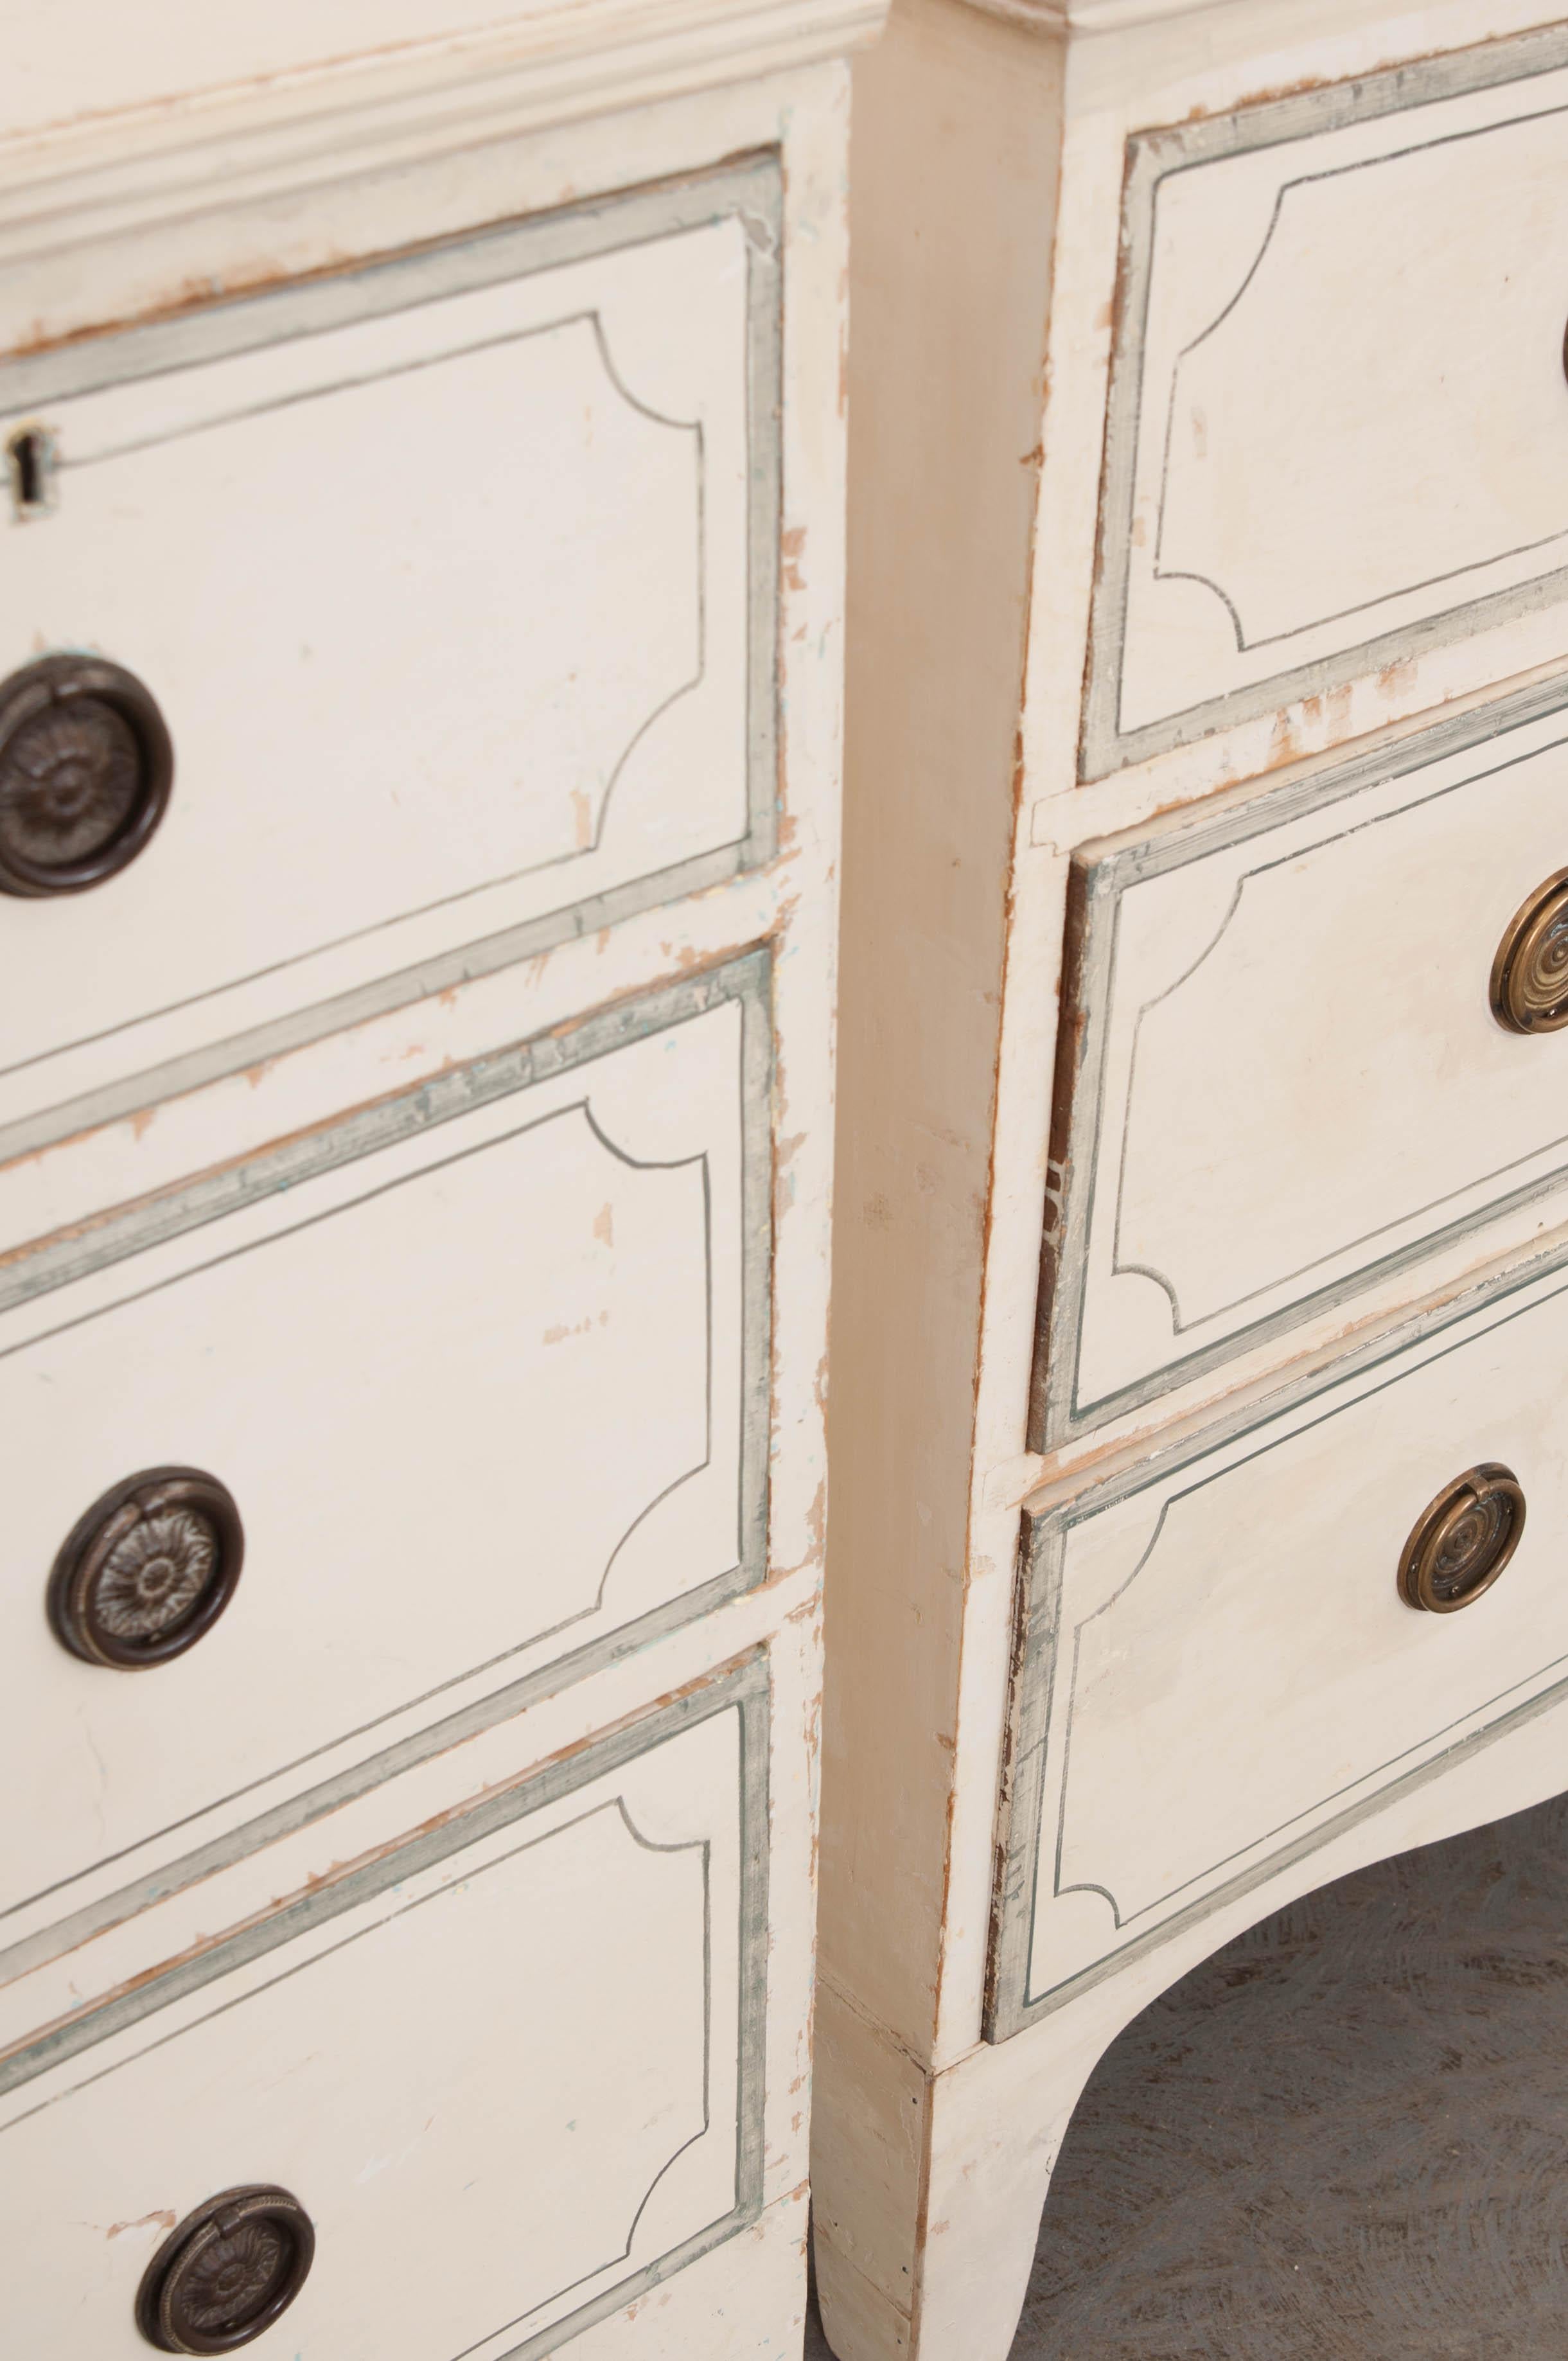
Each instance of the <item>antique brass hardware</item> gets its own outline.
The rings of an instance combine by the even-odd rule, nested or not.
[[[61,1546],[49,1579],[48,1609],[51,1627],[63,1646],[89,1664],[128,1669],[149,1668],[182,1653],[203,1637],[226,1608],[239,1578],[244,1553],[243,1527],[234,1498],[218,1480],[194,1468],[165,1467],[144,1471],[113,1487],[83,1514]]]
[[[155,2255],[141,2281],[136,2303],[137,2326],[148,2342],[162,2351],[182,2355],[215,2355],[237,2349],[266,2332],[291,2305],[304,2284],[314,2257],[314,2229],[303,2207],[289,2191],[276,2186],[252,2185],[225,2191],[200,2206],[175,2228]]]
[[[119,873],[145,848],[166,811],[174,776],[171,741],[158,705],[142,683],[119,665],[91,656],[56,655],[26,666],[0,684],[0,892],[31,898],[81,892]]]
[[[1497,1022],[1510,1031],[1525,1035],[1556,1030],[1568,1023],[1568,868],[1547,877],[1514,916],[1498,944],[1490,979],[1490,1002]]]
[[[48,516],[54,508],[58,454],[53,434],[48,427],[36,423],[17,428],[7,439],[5,449],[14,514],[18,522]]]
[[[1445,1614],[1472,1604],[1497,1580],[1514,1553],[1524,1528],[1526,1510],[1524,1492],[1513,1472],[1500,1464],[1484,1462],[1453,1480],[1431,1502],[1412,1530],[1400,1558],[1398,1580],[1400,1596],[1410,1608]]]

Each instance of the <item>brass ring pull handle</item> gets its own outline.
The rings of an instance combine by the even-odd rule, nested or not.
[[[165,2353],[204,2356],[231,2352],[260,2336],[294,2302],[311,2270],[315,2244],[313,2225],[297,2198],[277,2186],[253,2185],[225,2191],[192,2212],[166,2239],[145,2271],[136,2301],[136,2324],[146,2341]]]
[[[32,664],[0,682],[0,892],[28,898],[71,894],[99,884],[126,867],[145,847],[165,813],[172,785],[174,752],[156,700],[135,675],[104,658],[57,654]]]
[[[1508,1564],[1523,1532],[1527,1509],[1522,1488],[1511,1470],[1497,1463],[1486,1463],[1475,1466],[1448,1485],[1426,1509],[1409,1537],[1400,1559],[1398,1580],[1400,1596],[1410,1608],[1447,1614],[1475,1602],[1493,1586]]]
[[[48,1613],[54,1633],[63,1646],[89,1664],[125,1669],[151,1668],[185,1652],[205,1634],[228,1605],[239,1578],[244,1554],[244,1532],[234,1498],[217,1479],[191,1467],[160,1467],[128,1477],[103,1495],[76,1523],[57,1554],[48,1588]]]
[[[1568,1024],[1568,868],[1547,877],[1515,915],[1499,941],[1490,978],[1490,1001],[1497,1021],[1507,1030],[1526,1035],[1553,1031]]]

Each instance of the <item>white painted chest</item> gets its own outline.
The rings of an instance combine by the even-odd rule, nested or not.
[[[877,9],[330,6],[47,12],[12,38],[0,139],[0,1408],[9,1519],[1,1583],[0,2345],[78,2361],[240,2348],[331,2361],[772,2358],[801,2336],[816,1795],[842,621],[846,67]]]
[[[1568,1784],[1568,1643],[1557,1565],[1568,1464],[1563,1318],[1568,1263],[1568,379],[1558,254],[1568,200],[1568,31],[1521,0],[1448,0],[1398,12],[1327,0],[1076,0],[984,9],[906,0],[857,74],[846,873],[816,2201],[824,2319],[839,2361],[1003,2361],[1012,2340],[1061,2134],[1098,2056],[1151,1997],[1255,1918],[1350,1868],[1534,1801]]]

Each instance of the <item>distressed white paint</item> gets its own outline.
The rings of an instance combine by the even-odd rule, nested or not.
[[[1568,1042],[1504,1030],[1489,1005],[1493,958],[1513,916],[1562,865],[1568,754],[1561,713],[1431,756],[1328,795],[1302,816],[1310,784],[1206,816],[1173,815],[1153,831],[1079,855],[1091,950],[1079,995],[1091,1048],[1078,1068],[1065,1146],[1067,1202],[1054,1350],[1059,1364],[1058,1432],[1105,1414],[1111,1396],[1229,1349],[1331,1290],[1341,1308],[1392,1264],[1462,1230],[1476,1260],[1488,1246],[1487,1216],[1530,1193],[1540,1219],[1560,1218],[1568,1101]]]
[[[1029,2277],[1052,2171],[1085,2081],[1117,2034],[1169,1983],[1256,1920],[1313,1887],[1386,1857],[1525,1807],[1559,1788],[1568,1719],[1560,1709],[1531,1723],[1401,1798],[1168,1943],[1069,1999],[1032,2030],[998,2048],[982,2045],[939,2074],[927,2077],[829,1995],[820,2009],[817,2111],[823,2139],[853,2154],[867,2193],[845,2219],[834,2213],[821,2181],[816,2186],[817,2280],[836,2351],[888,2361],[915,2350],[960,2356],[1008,2355]],[[927,2214],[940,2234],[919,2235]]]
[[[1363,77],[1454,52],[1453,74],[1506,78],[1510,61],[1497,45],[1552,23],[1536,0],[1420,0],[1420,5],[1373,9],[1344,0],[1217,0],[1206,8],[1172,10],[1168,22],[1072,41],[1069,57],[1069,103],[1063,119],[1063,234],[1056,247],[1051,327],[1055,443],[1066,464],[1055,481],[1048,449],[1041,493],[1055,563],[1037,583],[1032,626],[1036,650],[1028,727],[1032,771],[1043,761],[1052,794],[1069,785],[1079,761],[1087,619],[1095,574],[1111,350],[1116,335],[1127,138],[1190,123],[1202,135],[1213,119],[1285,93],[1345,95]],[[1430,645],[1413,625],[1363,662],[1321,661],[1322,675],[1250,693],[1201,719],[1192,743],[1167,744],[1175,725],[1144,745],[1099,743],[1088,774],[1105,779],[1118,764],[1128,787],[1161,806],[1416,717],[1559,657],[1563,635],[1561,599],[1520,590],[1496,616],[1485,608],[1463,620],[1452,638],[1441,615]]]
[[[1027,1984],[1019,2004],[1069,1984],[1073,1977],[1418,1770],[1439,1752],[1568,1680],[1568,1606],[1558,1575],[1557,1537],[1568,1510],[1561,1374],[1568,1357],[1568,1294],[1560,1272],[1098,1508],[1092,1497],[1068,1513],[1058,1574],[1041,1565],[1029,1664],[1019,1685],[1030,1718],[1026,1746],[1044,1748],[1036,1825],[1014,1836],[1034,1861],[1034,1878],[1010,1895],[1003,1945],[1028,1916]],[[1486,1461],[1508,1466],[1522,1484],[1528,1504],[1524,1535],[1496,1589],[1457,1616],[1414,1612],[1398,1596],[1396,1575],[1407,1539],[1434,1496],[1467,1468]],[[1054,1567],[1058,1545],[1047,1516],[1038,1543]]]
[[[755,2096],[756,2036],[744,2030],[746,1956],[740,1713],[732,1705],[532,1811],[525,1785],[499,1826],[455,1821],[439,1833],[444,1853],[427,1864],[412,1830],[406,1872],[394,1849],[377,1871],[379,1890],[131,2023],[0,2101],[0,2152],[18,2206],[8,2299],[16,2334],[75,2361],[142,2350],[131,2314],[137,2284],[170,2224],[218,2190],[250,2179],[278,2181],[300,2197],[317,2229],[317,2262],[282,2334],[300,2356],[422,2356],[455,2346],[499,2361],[746,2203],[745,2108]],[[428,2254],[438,2268],[405,2271],[392,2258]]]
[[[759,1577],[745,1476],[746,1260],[766,1246],[743,1236],[741,1007],[733,1000],[477,1109],[378,1148],[23,1307],[0,1327],[0,1421],[31,1477],[5,1549],[1,1780],[45,1780],[52,1808],[12,1835],[0,1907],[69,1878],[422,1699],[433,1717],[453,1682],[487,1673],[492,1688],[608,1639],[707,1584]],[[233,1605],[198,1648],[134,1678],[78,1663],[60,1649],[38,1612],[49,1565],[77,1518],[120,1477],[169,1463],[201,1467],[229,1486],[246,1527],[246,1565]]]
[[[300,76],[400,51],[449,49],[507,33],[519,49],[547,38],[561,10],[509,7],[497,0],[330,0],[323,5],[289,0],[281,6],[209,12],[181,0],[167,0],[144,15],[137,29],[105,16],[94,0],[68,0],[20,30],[5,112],[5,127],[13,133],[67,126],[81,116],[115,110],[156,107],[279,74]]]
[[[24,183],[44,155],[102,143],[102,118],[109,117],[121,159],[180,153],[188,141],[247,134],[308,139],[323,116],[356,119],[358,128],[392,135],[396,118],[452,109],[483,119],[499,84],[515,111],[521,100],[533,124],[604,113],[641,101],[838,55],[849,44],[872,37],[882,14],[874,0],[783,0],[740,15],[729,0],[536,0],[523,6],[490,0],[285,0],[206,10],[188,0],[159,0],[132,23],[89,0],[71,0],[17,24],[0,118],[1,164]]]
[[[634,884],[664,899],[663,876],[705,855],[740,859],[751,829],[748,649],[752,464],[748,411],[749,243],[733,199],[718,220],[543,269],[526,239],[449,260],[507,275],[468,292],[433,291],[389,314],[286,337],[82,394],[38,401],[0,422],[0,436],[36,418],[58,444],[57,496],[47,515],[8,522],[0,639],[11,664],[64,648],[90,648],[130,668],[157,697],[175,745],[175,793],[158,835],[129,869],[87,895],[8,907],[0,956],[0,1112],[11,1118],[488,936]],[[268,335],[268,304],[223,319],[227,336]],[[374,274],[335,283],[335,310],[377,298]],[[614,239],[614,213],[590,234]]]
[[[1127,140],[1148,135],[1223,147],[1220,118],[1299,93],[1300,137],[1271,158],[1277,180],[1353,119],[1352,91],[1381,71],[1468,49],[1439,103],[1506,116],[1541,0],[1227,0],[993,7],[900,0],[883,45],[858,66],[844,1079],[836,1270],[823,1948],[814,2202],[824,2316],[839,2361],[1003,2361],[1013,2338],[1056,2147],[1094,2059],[1159,1988],[1256,1916],[1338,1872],[1532,1801],[1562,1785],[1561,1710],[1500,1730],[1480,1675],[1540,1686],[1551,1636],[1498,1596],[1456,1621],[1416,1616],[1393,1597],[1398,1543],[1434,1491],[1487,1449],[1500,1376],[1440,1419],[1378,1403],[1314,1512],[1343,1627],[1398,1658],[1393,1715],[1321,1623],[1288,1626],[1256,1499],[1179,1534],[1184,1581],[1104,1609],[1086,1752],[1065,1773],[1076,1875],[1122,1872],[1158,1928],[1116,1952],[1109,1905],[1092,1892],[1052,1901],[1038,1939],[1080,1983],[1007,2039],[985,2042],[998,1812],[1030,1770],[1006,1750],[1022,1501],[1064,1513],[1110,1474],[1176,1488],[1178,1455],[1255,1449],[1293,1387],[1332,1388],[1403,1323],[1418,1383],[1428,1328],[1464,1290],[1514,1281],[1528,1255],[1562,1247],[1552,1194],[1510,1203],[1467,1147],[1501,1129],[1539,1180],[1552,1170],[1552,1084],[1513,1078],[1486,1000],[1496,933],[1562,855],[1545,760],[1512,792],[1477,776],[1465,833],[1456,766],[1443,817],[1396,822],[1393,809],[1488,732],[1485,698],[1509,683],[1508,730],[1545,713],[1568,645],[1561,601],[1519,579],[1493,605],[1417,617],[1365,658],[1332,632],[1288,681],[1192,671],[1175,710],[1136,743],[1083,730],[1095,583],[1130,537],[1101,518],[1113,346],[1130,330]],[[1498,562],[1486,536],[1526,500],[1548,536],[1556,445],[1525,495],[1518,458],[1563,393],[1555,313],[1542,369],[1518,362],[1528,330],[1462,236],[1442,315],[1471,289],[1478,328],[1436,382],[1425,243],[1386,292],[1343,224],[1294,273],[1354,316],[1297,356],[1319,373],[1252,405],[1251,344],[1210,396],[1232,439],[1266,474],[1277,413],[1301,450],[1281,462],[1304,562],[1214,468],[1186,478],[1184,530],[1260,553],[1272,628],[1306,635],[1298,592],[1390,602],[1399,525],[1480,579]],[[1122,849],[1257,821],[1248,845],[1308,819],[1326,753],[1354,742],[1369,814],[1338,884],[1320,830],[1291,833],[1264,926],[1179,868],[1128,898],[1129,957],[1169,953],[1154,983],[1091,987],[1122,1062],[1097,1151],[1079,1112],[1071,1149],[1112,1199],[1143,1089],[1128,1198],[1149,1253],[1184,1276],[1214,1356],[1183,1372],[1164,1290],[1097,1262],[1090,1340],[1124,1390],[1031,1449],[1030,1395],[1047,1174],[1069,887]],[[1175,256],[1175,291],[1225,279],[1196,336],[1235,290],[1267,226],[1217,204]],[[1407,1478],[1373,1597],[1333,1519],[1376,1497],[1386,1427]],[[1526,139],[1481,201],[1494,250],[1551,203],[1555,164]],[[1543,1500],[1561,1487],[1552,1433],[1560,1352],[1541,1351],[1519,1411]],[[1389,322],[1386,412],[1315,396]],[[1410,480],[1440,482],[1448,401],[1474,424],[1467,481],[1413,513]],[[1476,1224],[1439,1235],[1414,1172],[1422,1144]],[[1385,1718],[1423,1776],[1394,1794],[1367,1749]],[[1131,1055],[1138,1012],[1167,990],[1173,1005],[1157,1063]],[[1376,925],[1361,897],[1399,825],[1413,857],[1391,863]],[[1287,345],[1288,295],[1259,273],[1271,324],[1253,345]],[[1255,1333],[1226,1308],[1244,1279],[1273,1306]],[[1401,1246],[1362,1273],[1354,1243],[1381,1223]],[[1434,1424],[1459,1455],[1430,1478],[1413,1464]],[[1309,1303],[1293,1272],[1310,1253],[1341,1281]],[[1246,1813],[1265,1799],[1295,1817],[1282,1847]],[[1478,414],[1488,337],[1511,379]],[[1457,1639],[1431,1682],[1400,1653]],[[1247,1848],[1246,1890],[1223,1892],[1224,1845]],[[1338,1828],[1330,1791],[1343,1775],[1365,1817]],[[1533,248],[1519,298],[1541,299]],[[1291,1742],[1271,1763],[1266,1720]],[[1342,470],[1314,500],[1311,468]]]
[[[1157,183],[1136,407],[1116,432],[1135,437],[1135,459],[1112,444],[1107,461],[1135,468],[1130,566],[1117,715],[1124,733],[1562,568],[1568,553],[1568,389],[1563,367],[1563,305],[1549,259],[1568,220],[1568,75],[1558,71],[1181,168],[1175,141],[1152,146],[1168,168]]]
[[[406,54],[322,65],[332,14],[311,11],[298,71],[167,107],[131,71],[153,54],[106,40],[92,61],[129,110],[0,148],[0,341],[12,352],[173,312],[188,361],[213,317],[206,306],[264,285],[627,198],[635,222],[613,265],[580,258],[616,311],[632,415],[554,336],[564,398],[552,412],[526,387],[500,397],[442,460],[497,472],[503,434],[516,462],[504,551],[490,519],[466,521],[490,570],[474,632],[438,625],[446,680],[472,670],[479,723],[442,686],[404,693],[448,808],[479,796],[400,855],[411,886],[466,862],[477,879],[445,951],[407,940],[396,992],[323,1005],[324,966],[286,1021],[239,1047],[224,1022],[71,1053],[6,1110],[0,1246],[23,1290],[49,1280],[27,1334],[161,1276],[233,1290],[208,1341],[242,1332],[280,1381],[240,1421],[194,1365],[125,1356],[120,1386],[83,1345],[79,1368],[105,1422],[135,1421],[137,1380],[273,1463],[245,1510],[253,1546],[313,1450],[306,1422],[360,1435],[350,1480],[314,1507],[342,1542],[353,1513],[380,1519],[382,1579],[422,1620],[384,1653],[362,1626],[350,1637],[339,1569],[306,1611],[337,1618],[335,1702],[297,1625],[279,1725],[269,1735],[254,1681],[205,1735],[257,1753],[254,1785],[190,1778],[189,1817],[15,1911],[0,1932],[6,2046],[316,1893],[347,1864],[602,1746],[638,1747],[648,1718],[704,1712],[733,1666],[755,1706],[765,1687],[766,1812],[739,1916],[732,1871],[741,1833],[734,1765],[713,1752],[692,1764],[679,1807],[647,1819],[652,1842],[701,1843],[714,1862],[712,2134],[674,2157],[693,2122],[691,1857],[615,1839],[549,1892],[452,1883],[399,1924],[425,1916],[426,1954],[382,1971],[369,1936],[325,1961],[296,1935],[273,1960],[291,1972],[291,2026],[247,2037],[240,1999],[216,2078],[301,2160],[332,2158],[345,2245],[334,2280],[324,2239],[300,2329],[324,2355],[567,2342],[592,2361],[787,2361],[803,2314],[843,571],[844,74],[830,60],[880,13],[827,1],[513,16],[472,37],[436,4]],[[777,598],[751,679],[727,663],[702,729],[672,740],[624,873],[675,882],[652,896],[591,908],[553,947],[507,939],[482,911],[508,857],[509,828],[554,859],[566,791],[546,791],[536,768],[508,817],[455,756],[464,728],[494,724],[517,667],[502,651],[504,620],[524,605],[530,528],[554,515],[562,566],[576,537],[563,520],[583,492],[597,517],[593,615],[561,594],[563,573],[534,604],[535,631],[582,643],[578,752],[617,697],[659,686],[689,626],[695,557],[667,564],[678,510],[689,551],[692,422],[729,472],[704,525],[718,647],[733,652],[761,611],[741,568]],[[37,2192],[67,2280],[97,2304],[129,2235],[82,2233],[137,2147],[190,2202],[224,2128],[195,2086],[147,2061],[157,2142],[112,2090],[89,2084],[35,2120],[62,2126]],[[374,1152],[400,1184],[318,1225],[365,1241],[285,1281],[305,1209],[354,1192],[312,1161],[346,1124],[376,1130],[401,1101],[459,1109],[468,1076],[531,1049],[525,1135],[496,1098]],[[619,1557],[597,1630],[564,1685],[475,1652],[589,1585],[591,1549],[674,1475]],[[396,583],[323,527],[314,594],[344,661],[325,691],[348,719],[359,622],[326,577],[387,608]],[[790,302],[780,321],[782,401],[755,370],[736,281],[783,265]],[[775,425],[763,456],[779,512],[736,532],[734,434],[749,398]],[[191,60],[192,75],[253,71],[247,46],[305,23],[274,10],[230,10]],[[315,1177],[167,1236],[165,1217],[192,1190],[244,1195],[244,1173],[302,1158]],[[746,192],[744,229],[650,225],[643,216],[676,188],[730,181]],[[742,1115],[769,1317],[743,1344]],[[628,2258],[569,2292],[565,2275],[624,2244],[633,2166],[668,2160]],[[304,511],[264,538],[253,621],[284,602]],[[555,469],[517,432],[591,408],[584,469]],[[83,2325],[81,2360],[131,2344],[135,2268]],[[362,2260],[444,2248],[416,2315]],[[339,1709],[417,1653],[418,1690],[351,1735]],[[107,891],[82,967],[164,955],[117,928]],[[699,1196],[717,1249],[707,1329],[688,1285]],[[724,1455],[698,1472],[686,1455],[705,1365]],[[627,1015],[652,995],[688,996],[655,1060]],[[739,2078],[734,2023],[746,1957],[766,1964]],[[316,2037],[313,1976],[338,1973],[336,2059]],[[743,1027],[712,978],[747,961],[760,983]],[[759,769],[757,682],[777,679],[780,739]],[[248,899],[279,929],[295,923],[291,873]],[[737,2203],[734,2107],[753,2105],[746,2203]],[[31,1647],[42,1567],[6,1579]],[[378,560],[400,545],[396,500],[367,506]],[[47,1867],[66,1869],[74,1833],[35,1815]],[[249,1277],[219,1279],[214,1246],[247,1233]],[[445,1178],[414,1168],[462,1133],[474,1152]],[[586,1098],[575,1029],[605,1033]],[[421,1191],[455,1189],[429,1219],[404,1220]],[[464,2004],[442,2025],[426,2021],[450,1985]]]

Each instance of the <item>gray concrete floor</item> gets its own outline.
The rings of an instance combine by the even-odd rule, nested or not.
[[[1074,2117],[1053,2185],[1013,2361],[1563,2361],[1568,2355],[1568,1798],[1348,1877],[1267,1920],[1200,1966],[1130,2026],[1099,2067]],[[807,2338],[807,2361],[828,2361],[815,2318]]]

